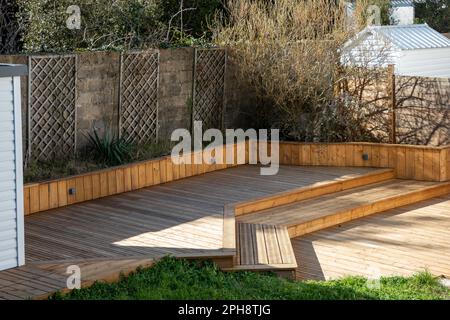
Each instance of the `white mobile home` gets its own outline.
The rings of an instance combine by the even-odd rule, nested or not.
[[[21,99],[20,86],[20,76],[26,74],[26,66],[0,64],[0,270],[16,267],[24,264],[24,224],[23,201],[22,146]]]
[[[396,75],[450,78],[450,40],[426,24],[416,25],[378,26],[371,26],[366,28],[345,44],[342,53],[342,62],[346,65],[353,65],[367,67],[385,67],[389,64],[395,64]]]

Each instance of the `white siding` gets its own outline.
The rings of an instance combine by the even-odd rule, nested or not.
[[[342,60],[343,64],[364,67],[384,67],[395,62],[400,53],[400,51],[389,42],[373,33],[368,33],[358,42],[356,46],[350,47],[343,51]]]
[[[391,20],[393,24],[402,25],[409,25],[414,24],[415,12],[415,8],[412,6],[401,6],[403,7],[399,7],[393,8],[391,15]]]
[[[14,77],[4,77],[0,79],[0,270],[18,266],[20,264],[20,240],[18,237],[20,227],[19,223],[17,205],[16,187],[17,183],[16,178],[16,152],[15,139],[14,86]]]
[[[428,49],[406,50],[402,52],[402,56],[396,62],[396,74],[400,75],[411,76],[436,77],[445,78],[450,78],[450,48],[434,48],[432,49]]]

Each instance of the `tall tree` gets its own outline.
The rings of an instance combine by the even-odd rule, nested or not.
[[[420,22],[424,22],[428,24],[433,28],[442,33],[446,33],[450,32],[450,0],[427,0],[420,3],[416,3],[416,17]]]

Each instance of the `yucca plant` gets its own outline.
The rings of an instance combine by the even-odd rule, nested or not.
[[[109,166],[120,165],[125,163],[131,159],[133,150],[133,145],[124,137],[120,137],[111,135],[107,130],[104,135],[100,137],[96,130],[87,135],[88,141],[88,149],[92,154],[94,160],[100,163],[105,164]]]

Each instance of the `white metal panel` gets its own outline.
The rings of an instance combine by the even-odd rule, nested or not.
[[[16,209],[17,217],[16,215],[17,227],[17,261],[19,266],[25,264],[24,222],[24,209],[23,186],[23,166],[22,143],[22,137],[21,100],[20,77],[16,75],[13,79],[13,86],[14,90],[13,94],[14,98],[14,111],[15,145],[15,160],[16,168],[15,172],[16,184]]]
[[[424,23],[420,25],[408,25],[386,26],[375,26],[369,27],[361,32],[367,32],[376,33],[393,43],[396,46],[403,50],[425,49],[450,47],[450,40]]]
[[[11,229],[13,230],[8,230],[0,231],[0,241],[2,241],[12,239],[16,239],[17,232],[16,229]]]
[[[10,239],[6,240],[0,241],[0,252],[3,249],[5,249],[13,247],[15,245],[16,239]]]
[[[2,270],[12,268],[17,266],[17,257],[13,257],[13,258],[5,260],[0,260],[0,270]]]
[[[0,181],[0,191],[11,190],[15,190],[15,181]]]
[[[349,43],[346,49],[344,49],[342,56],[342,64],[349,65],[364,67],[385,67],[390,64],[393,64],[400,55],[401,51],[391,43],[375,33],[368,33],[358,40],[358,43],[353,45]]]
[[[446,78],[450,78],[450,48],[443,48],[428,49],[404,51],[403,56],[396,61],[395,71],[397,75],[412,76],[435,77]]]
[[[15,219],[16,215],[15,210],[5,210],[7,211],[3,211],[1,216],[0,217],[0,221],[6,221],[8,220]]]
[[[389,64],[395,64],[396,74],[407,76],[417,76],[443,78],[450,78],[450,39],[447,39],[436,31],[426,25],[415,25],[411,26],[395,26],[369,27],[358,34],[356,38],[347,42],[343,49],[342,56],[342,60],[343,64],[348,65],[367,67],[385,67]]]
[[[21,127],[20,82],[20,77],[1,77],[0,80],[0,270],[18,266],[24,264],[23,215],[23,190],[22,157],[21,153],[22,149]]]

